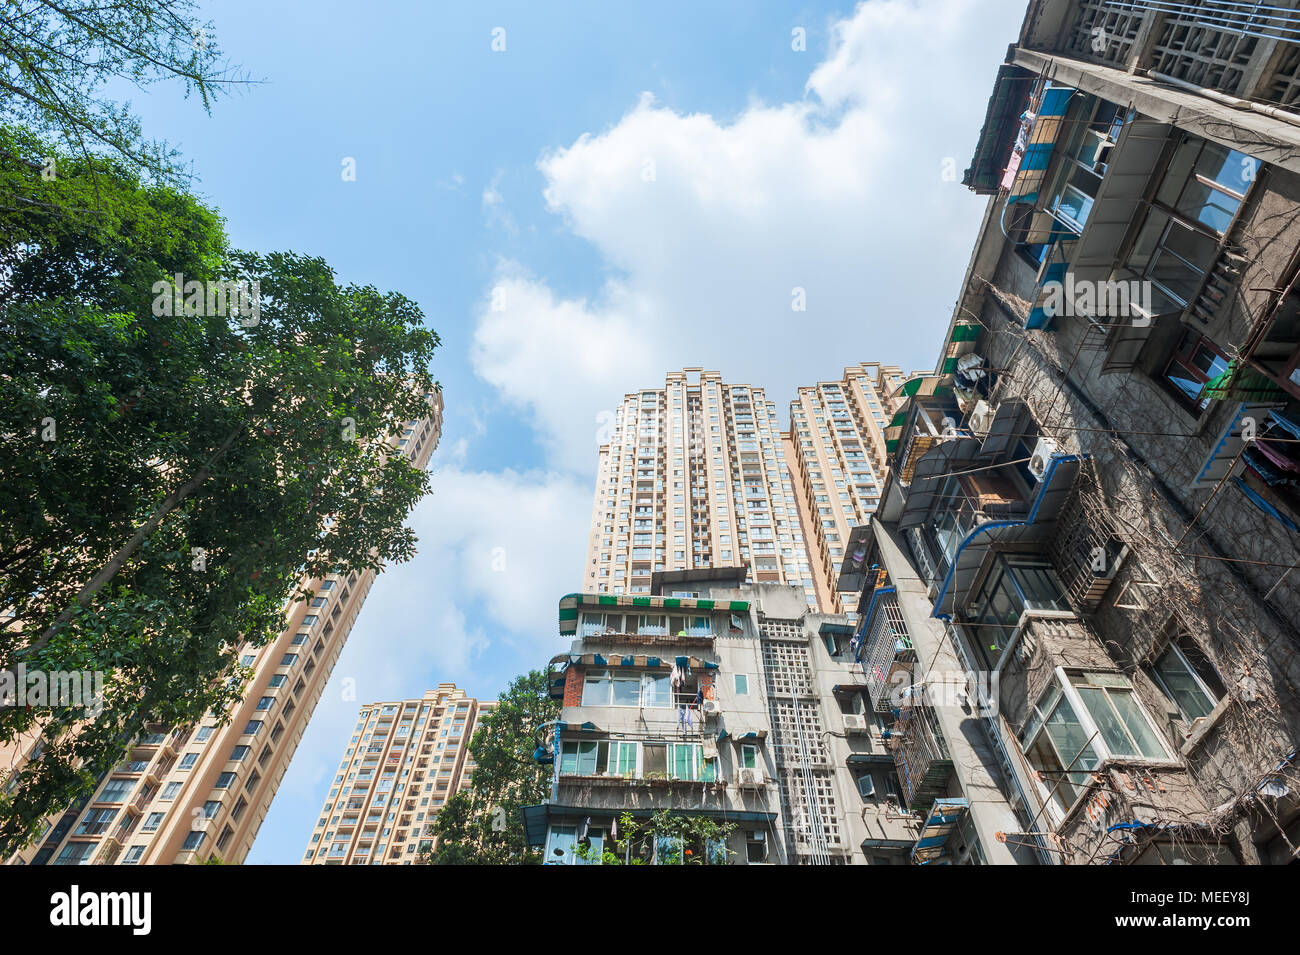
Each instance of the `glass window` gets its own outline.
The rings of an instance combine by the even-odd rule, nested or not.
[[[1101,673],[1084,673],[1073,677],[1072,681],[1112,756],[1128,756],[1155,759],[1167,758],[1168,754],[1150,722],[1143,712],[1126,677],[1121,674]]]
[[[1190,724],[1210,713],[1225,694],[1225,689],[1213,667],[1190,638],[1182,637],[1170,643],[1151,665],[1156,679],[1166,694],[1177,706],[1184,720]]]
[[[1099,765],[1100,760],[1072,706],[1057,686],[1053,685],[1040,697],[1021,736],[1023,750],[1031,765],[1043,776],[1042,785],[1051,801],[1061,811],[1068,809],[1080,795],[1088,780],[1088,771]]]

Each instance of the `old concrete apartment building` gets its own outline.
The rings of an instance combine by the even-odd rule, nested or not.
[[[262,647],[245,646],[241,663],[253,669],[246,694],[221,721],[212,715],[194,727],[155,726],[129,746],[121,763],[104,775],[91,796],[46,820],[46,829],[36,841],[7,859],[8,864],[54,865],[199,863],[214,859],[241,864],[249,850],[376,576],[373,570],[303,582],[316,596],[286,608],[286,627],[278,639]],[[393,446],[417,466],[425,469],[442,432],[442,393],[432,392],[428,417],[410,422]],[[12,755],[12,767],[18,771],[41,741],[37,739]]]
[[[415,699],[372,703],[362,707],[301,862],[311,865],[409,865],[433,844],[424,834],[429,823],[450,796],[467,787],[474,765],[467,748],[479,720],[491,712],[496,703],[477,701],[453,684],[445,683]]]
[[[572,594],[560,600],[560,633],[573,638],[570,651],[551,660],[552,695],[563,704],[543,758],[553,763],[553,792],[547,803],[524,810],[529,843],[543,848],[547,863],[580,865],[579,844],[598,857],[602,848],[614,849],[619,818],[626,812],[642,822],[661,809],[735,825],[724,845],[683,846],[672,838],[647,837],[624,853],[647,863],[662,864],[694,859],[717,864],[882,864],[904,862],[916,842],[917,821],[903,809],[881,721],[872,716],[849,646],[853,628],[844,616],[811,612],[799,587],[772,582],[749,583],[744,566],[657,574],[648,595]]]
[[[997,79],[967,184],[990,200],[935,372],[917,380],[886,432],[891,470],[875,520],[838,582],[843,594],[857,592],[862,619],[856,647],[873,709],[891,722],[890,742],[907,804],[949,824],[936,833],[972,832],[988,861],[1055,864],[1286,863],[1297,859],[1300,823],[1295,747],[1300,731],[1300,573],[1300,371],[1300,112],[1300,14],[1293,3],[1035,1]]]

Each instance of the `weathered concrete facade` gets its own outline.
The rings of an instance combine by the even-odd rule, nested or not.
[[[1300,504],[1294,479],[1300,424],[1300,300],[1295,290],[1300,254],[1300,116],[1294,112],[1295,43],[1261,34],[1223,57],[1186,39],[1215,33],[1196,3],[1179,12],[1082,0],[1032,2],[1019,44],[1008,53],[967,183],[991,198],[939,364],[891,424],[891,473],[868,556],[861,656],[879,664],[898,627],[877,620],[883,602],[896,599],[911,637],[938,632],[969,685],[974,727],[996,756],[993,767],[954,765],[948,795],[971,792],[982,779],[994,778],[1016,825],[994,831],[993,840],[1041,863],[1285,862],[1300,846],[1295,743],[1300,734],[1300,574]],[[943,717],[943,703],[929,701],[941,673],[918,673],[908,695],[890,700],[902,736],[910,739],[918,712]],[[900,600],[907,578],[918,578],[924,600]],[[1253,106],[1224,97],[1270,99],[1276,106]],[[1140,294],[1115,300],[1112,282]],[[987,851],[988,827],[974,827]]]
[[[647,596],[569,595],[561,604],[561,630],[575,635],[571,651],[552,660],[552,693],[564,703],[550,746],[556,772],[552,799],[526,813],[530,839],[545,846],[547,862],[582,863],[578,845],[596,849],[614,844],[618,821],[626,811],[641,821],[661,810],[733,825],[726,847],[727,864],[890,864],[903,862],[915,839],[916,822],[901,804],[881,728],[867,707],[849,645],[853,630],[845,616],[809,613],[801,589],[774,583],[745,584],[742,569],[682,572]],[[642,861],[664,863],[672,851],[652,841],[643,849]],[[693,848],[693,858],[721,862],[707,846]]]

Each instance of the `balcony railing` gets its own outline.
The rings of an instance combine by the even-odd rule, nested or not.
[[[911,641],[893,588],[884,588],[875,595],[862,651],[859,657],[862,663],[869,697],[875,712],[886,712],[895,706],[891,699],[891,688],[897,684],[899,672],[909,671],[914,658]]]
[[[893,756],[908,807],[914,811],[927,810],[934,799],[943,793],[953,768],[952,760],[941,730],[931,710],[923,704],[902,709],[898,720],[888,732],[888,744]]]

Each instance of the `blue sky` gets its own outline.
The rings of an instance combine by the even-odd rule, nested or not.
[[[131,96],[148,135],[167,139],[194,166],[198,192],[221,211],[236,247],[321,254],[344,280],[399,290],[419,303],[444,342],[435,369],[447,399],[444,436],[431,464],[434,490],[411,517],[421,541],[418,558],[383,575],[368,599],[247,862],[298,862],[361,703],[415,696],[445,680],[485,699],[565,646],[556,633],[555,602],[578,585],[591,506],[600,415],[628,391],[662,382],[667,369],[701,365],[761,386],[784,409],[796,385],[837,376],[845,364],[877,360],[915,368],[933,366],[984,205],[957,181],[970,159],[997,67],[1020,25],[1024,0],[870,0],[866,3],[711,3],[269,2],[226,0],[204,10],[225,53],[260,82],[216,103],[210,116],[166,86]],[[789,309],[794,287],[806,289],[808,311]],[[343,679],[356,680],[357,700],[343,699]],[[494,29],[504,28],[505,51],[492,50]],[[340,175],[346,158],[355,159],[355,182]],[[796,28],[806,35],[806,50],[791,49]]]

